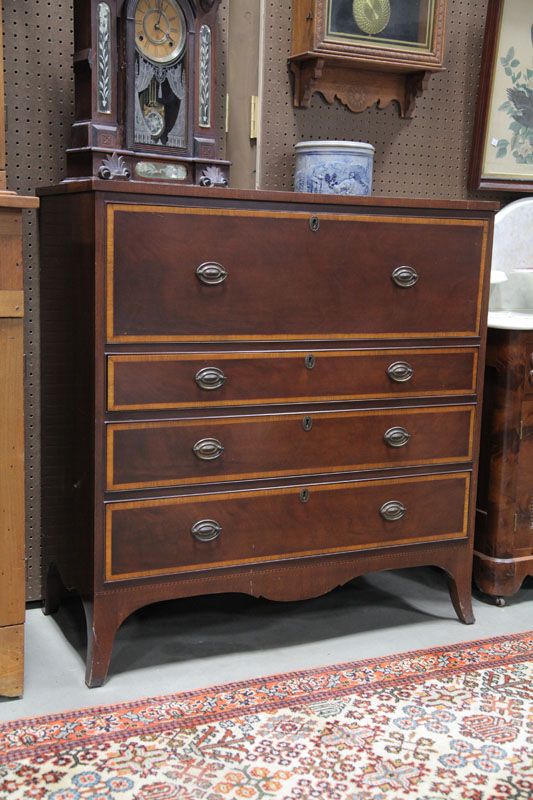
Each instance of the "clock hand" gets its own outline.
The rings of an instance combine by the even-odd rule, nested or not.
[[[154,26],[156,30],[160,30],[160,23],[163,11],[163,0],[158,0],[157,4],[159,8],[159,16],[157,22]]]
[[[163,0],[158,0],[157,4],[159,8],[159,16],[157,21],[154,25],[154,29],[158,31],[162,30],[160,25],[161,19],[163,15]],[[164,41],[169,38],[169,32],[168,29],[163,40]]]

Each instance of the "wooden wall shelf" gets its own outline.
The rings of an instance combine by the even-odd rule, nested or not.
[[[422,93],[432,72],[442,71],[446,4],[445,0],[424,0],[413,17],[410,0],[399,0],[392,8],[386,0],[380,0],[378,11],[385,12],[379,31],[366,26],[364,19],[358,19],[355,6],[352,13],[351,5],[344,0],[295,0],[293,10],[292,52],[289,61],[294,77],[294,106],[306,108],[310,106],[312,95],[319,91],[330,105],[336,98],[353,112],[360,112],[377,103],[380,108],[386,107],[393,99],[399,102],[401,116],[409,118],[414,115],[416,99]]]

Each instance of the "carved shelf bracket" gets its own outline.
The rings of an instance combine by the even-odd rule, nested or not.
[[[310,106],[312,96],[315,91],[321,91],[319,88],[325,61],[323,57],[302,62],[291,62],[290,67],[294,77],[294,102],[295,106],[307,108]]]
[[[291,60],[290,65],[294,78],[294,106],[305,108],[310,107],[312,96],[317,91],[330,105],[337,99],[351,111],[357,113],[377,104],[378,109],[386,108],[394,99],[399,103],[401,118],[412,118],[415,113],[416,100],[426,88],[431,73],[426,71],[403,73],[372,71],[348,66],[344,63],[336,63],[325,58],[317,58],[304,61]]]

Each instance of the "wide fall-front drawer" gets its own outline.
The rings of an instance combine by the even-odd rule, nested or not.
[[[335,401],[358,399],[471,394],[475,393],[478,352],[476,347],[416,348],[371,350],[329,350],[226,353],[214,352],[199,353],[112,355],[108,357],[108,407],[110,411],[162,409],[290,402]]]
[[[251,416],[169,421],[108,424],[107,429],[107,490],[121,490],[173,485],[274,477],[310,473],[326,473],[471,461],[474,412],[472,405],[435,408],[332,412]]]
[[[199,208],[111,203],[107,205],[107,337],[110,342],[249,340],[301,340],[404,337],[478,336],[480,332],[483,277],[489,225],[488,220],[363,214]]]
[[[113,581],[220,567],[225,567],[312,556],[353,552],[358,550],[466,538],[467,530],[470,475],[465,472],[398,479],[311,485],[298,487],[113,503],[106,505],[106,581]]]

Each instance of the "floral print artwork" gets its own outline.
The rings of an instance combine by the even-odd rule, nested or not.
[[[515,48],[511,47],[505,56],[500,58],[500,62],[504,69],[506,75],[510,80],[511,86],[506,89],[507,99],[498,109],[507,113],[511,119],[509,125],[509,138],[503,138],[499,140],[496,158],[504,158],[510,153],[518,164],[533,164],[533,58],[529,65],[523,65],[519,59],[515,57]],[[533,46],[533,24],[531,30]]]

